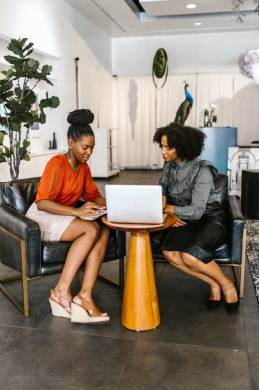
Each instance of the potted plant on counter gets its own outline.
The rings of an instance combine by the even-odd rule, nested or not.
[[[45,108],[57,108],[60,103],[59,98],[55,96],[49,97],[47,92],[45,98],[37,102],[37,108],[35,105],[37,97],[35,93],[35,88],[40,81],[53,85],[48,78],[52,70],[52,66],[44,65],[41,68],[38,61],[30,57],[33,52],[33,43],[27,43],[27,38],[23,38],[17,40],[12,38],[7,48],[14,55],[8,55],[3,58],[12,66],[7,70],[1,71],[4,76],[0,81],[0,103],[1,107],[0,116],[0,163],[5,162],[9,163],[11,179],[14,180],[18,178],[19,174],[19,168],[21,160],[29,161],[30,159],[28,148],[30,144],[29,137],[29,132],[33,123],[37,122],[41,124],[46,122]]]

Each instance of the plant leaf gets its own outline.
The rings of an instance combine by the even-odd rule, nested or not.
[[[6,162],[6,159],[4,154],[0,152],[0,163],[5,162]]]
[[[18,65],[22,64],[22,60],[16,57],[7,55],[8,56],[4,56],[5,60],[10,63],[14,65]]]
[[[3,145],[4,137],[4,133],[2,132],[0,132],[0,145]]]

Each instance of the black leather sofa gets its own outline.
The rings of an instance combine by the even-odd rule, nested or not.
[[[3,183],[0,183],[0,261],[4,264],[20,272],[23,283],[23,304],[12,295],[4,284],[14,279],[0,279],[0,290],[22,311],[25,316],[29,315],[27,280],[32,278],[61,272],[66,258],[67,253],[72,242],[45,242],[41,240],[41,233],[38,223],[26,217],[25,214],[32,203],[34,201],[40,178],[32,178],[28,179],[20,179]],[[119,284],[101,275],[99,277],[123,290],[124,278],[124,257],[126,254],[126,237],[125,232],[112,230],[104,260],[104,262],[119,260]]]

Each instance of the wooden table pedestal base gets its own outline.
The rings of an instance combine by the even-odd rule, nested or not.
[[[132,231],[131,234],[126,275],[121,321],[123,326],[131,330],[144,331],[156,328],[160,323],[160,318],[157,294],[150,242],[149,232],[141,232]]]

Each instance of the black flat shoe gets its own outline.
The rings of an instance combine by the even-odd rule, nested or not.
[[[240,305],[240,300],[238,292],[238,290],[235,283],[229,278],[232,282],[233,283],[236,290],[237,296],[238,297],[237,301],[233,303],[229,303],[225,302],[226,308],[229,313],[232,314],[235,312],[236,312]]]
[[[207,307],[209,311],[215,310],[216,309],[220,307],[221,303],[221,299],[219,300],[214,300],[208,299],[207,303]]]

